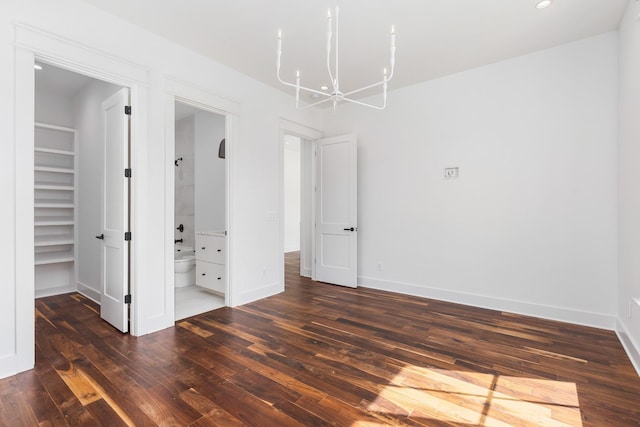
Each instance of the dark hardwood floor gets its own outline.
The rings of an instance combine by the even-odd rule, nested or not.
[[[286,293],[238,308],[218,310],[177,322],[176,327],[138,338],[121,334],[99,319],[97,306],[77,293],[36,299],[36,369],[0,381],[0,424],[4,426],[131,425],[204,426],[377,425],[472,426],[640,426],[640,381],[613,332],[366,289],[351,289],[312,282],[298,276],[298,260],[295,254],[286,256]]]

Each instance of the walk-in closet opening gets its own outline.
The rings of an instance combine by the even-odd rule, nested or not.
[[[195,107],[186,103],[175,102],[175,156],[173,160],[175,169],[174,249],[175,320],[178,320],[226,306],[225,299],[227,289],[227,277],[226,168],[225,116]]]
[[[283,241],[285,254],[293,254],[299,252],[300,260],[300,276],[312,277],[313,235],[313,142],[294,135],[284,134],[283,141],[283,176],[284,212]]]
[[[130,183],[125,176],[129,163],[130,146],[129,141],[129,89],[56,67],[47,63],[35,62],[34,192],[34,234],[35,298],[77,291],[101,305],[101,316],[121,331],[129,332],[129,309],[125,299],[129,288],[129,244],[127,234],[130,230],[129,202],[130,198]]]

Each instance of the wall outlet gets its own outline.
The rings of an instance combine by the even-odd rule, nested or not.
[[[376,269],[379,273],[380,272],[383,270],[383,264],[379,262],[379,263],[376,264]]]
[[[451,167],[449,168],[445,168],[444,173],[444,178],[447,179],[457,179],[459,176],[459,168],[457,167]]]

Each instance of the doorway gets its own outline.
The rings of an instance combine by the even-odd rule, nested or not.
[[[227,205],[226,119],[224,115],[200,108],[185,102],[175,101],[174,106],[175,115],[174,188],[174,275],[175,297],[175,319],[179,320],[226,306],[227,282]]]
[[[292,221],[287,219],[295,216],[299,212],[291,207],[294,197],[290,189],[297,191],[289,180],[300,182],[300,275],[318,281],[351,287],[357,287],[357,137],[352,134],[320,139],[320,135],[305,127],[287,122],[283,122],[281,137],[282,145],[281,181],[282,185],[282,264],[284,273],[285,254],[290,253]],[[300,171],[299,176],[293,172],[297,169],[297,153],[290,154],[291,150],[288,146],[296,146],[300,141]],[[314,136],[305,141],[304,135]]]
[[[130,231],[129,216],[129,183],[123,174],[129,166],[129,121],[124,106],[129,107],[129,89],[35,60],[34,141],[34,294],[36,298],[77,291],[101,305],[101,316],[122,332],[129,332],[129,310],[125,300],[129,292],[129,244],[126,233]]]
[[[299,251],[300,263],[300,275],[306,277],[312,277],[313,243],[313,154],[313,142],[295,135],[285,134],[283,138],[283,155],[284,231],[284,255]]]

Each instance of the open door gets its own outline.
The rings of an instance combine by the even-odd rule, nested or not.
[[[103,234],[97,237],[102,238],[104,243],[101,280],[102,293],[101,302],[101,317],[124,333],[129,332],[129,239],[129,178],[124,176],[129,167],[129,90],[125,87],[102,103],[104,132],[103,210]]]
[[[316,186],[315,271],[315,280],[344,286],[357,287],[357,138],[353,134],[316,140]]]

